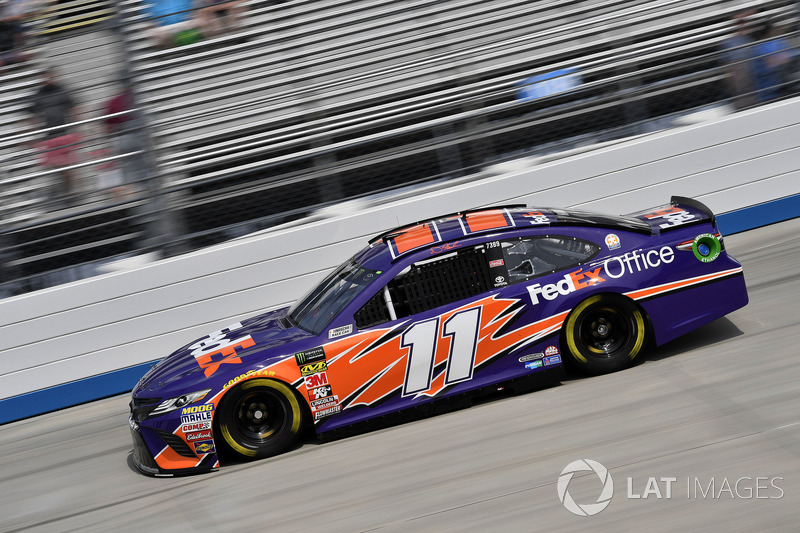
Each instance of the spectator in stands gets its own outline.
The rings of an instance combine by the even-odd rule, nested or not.
[[[735,14],[733,18],[736,29],[732,36],[724,40],[721,46],[722,52],[722,59],[726,66],[727,72],[727,86],[732,105],[737,110],[753,105],[755,101],[755,89],[753,68],[752,27],[748,20],[755,14],[750,10]]]
[[[143,152],[146,147],[142,132],[142,126],[140,117],[134,106],[132,90],[128,76],[122,75],[120,87],[116,94],[106,103],[104,111],[104,123],[114,148],[114,156],[126,156],[116,161],[117,167],[121,172],[123,183],[112,191],[115,197],[120,198],[130,193],[130,183],[140,183],[146,176],[146,163]]]
[[[192,0],[158,0],[147,5],[148,14],[152,17],[152,21],[155,25],[151,32],[159,48],[164,49],[169,48],[177,44],[184,44],[200,39],[198,28],[200,23],[193,19]]]
[[[762,41],[754,45],[754,70],[756,81],[756,101],[763,102],[774,99],[789,93],[787,85],[790,78],[794,58],[796,54],[788,40],[782,37],[780,29],[770,21],[765,21],[756,34],[756,41]]]
[[[74,121],[73,115],[75,103],[68,90],[57,80],[57,75],[53,69],[47,69],[39,88],[31,98],[29,110],[34,118],[34,128],[43,130],[44,139],[34,145],[40,151],[40,165],[47,169],[61,169],[58,173],[61,179],[61,193],[68,195],[74,193],[76,189],[74,170],[66,168],[77,163],[76,146],[80,139],[70,123]]]
[[[195,0],[195,8],[198,9],[197,15],[197,19],[204,36],[211,37],[221,35],[237,28],[245,9],[244,4],[242,0],[229,1],[230,0]]]
[[[25,32],[19,18],[10,13],[5,9],[3,9],[0,20],[0,69],[9,65],[21,63],[30,59],[31,55],[25,48],[27,39]]]

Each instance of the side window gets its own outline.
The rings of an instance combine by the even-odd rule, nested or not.
[[[571,237],[555,236],[546,236],[515,239],[501,242],[502,258],[508,274],[508,281],[512,284],[522,282],[537,276],[551,273],[584,263],[593,257],[600,251],[600,247],[593,243]]]
[[[492,289],[483,245],[449,254],[418,262],[403,270],[356,313],[354,317],[357,327],[362,328],[379,324],[395,318],[402,318],[463,299],[478,295]],[[391,302],[391,307],[395,314],[392,318],[387,299]]]

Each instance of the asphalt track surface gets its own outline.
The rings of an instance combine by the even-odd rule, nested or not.
[[[325,531],[633,531],[800,531],[800,223],[799,219],[726,238],[727,249],[743,263],[751,301],[747,307],[654,351],[642,365],[603,377],[568,379],[559,386],[479,404],[474,407],[321,444],[310,441],[285,456],[222,468],[216,473],[179,478],[148,478],[136,472],[129,461],[132,448],[127,422],[127,396],[119,396],[0,427],[0,531]],[[609,469],[615,492],[606,509],[593,516],[572,515],[559,500],[557,482],[564,467],[580,458],[597,461]],[[577,472],[567,486],[569,495],[580,505],[596,503],[603,483],[592,471]]]

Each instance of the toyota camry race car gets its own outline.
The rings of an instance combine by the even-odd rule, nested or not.
[[[564,362],[593,375],[629,367],[649,341],[658,346],[748,304],[741,265],[726,253],[712,213],[703,203],[675,196],[669,205],[618,217],[580,211],[509,206],[466,211],[401,227],[374,238],[363,250],[337,268],[293,306],[237,322],[184,346],[152,367],[133,389],[129,422],[134,442],[134,462],[141,471],[159,476],[217,469],[221,457],[252,459],[279,454],[295,444],[303,427],[312,426],[318,434],[444,399],[463,398],[490,387],[558,374]]]

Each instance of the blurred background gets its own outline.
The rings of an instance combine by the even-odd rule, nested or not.
[[[0,5],[0,297],[8,297],[171,256],[306,218],[345,201],[380,202],[383,195],[490,176],[640,135],[715,118],[800,93],[800,55],[797,50],[799,2],[782,0],[728,1],[694,0],[622,1],[406,0],[399,2],[312,0],[120,0],[7,0]]]

